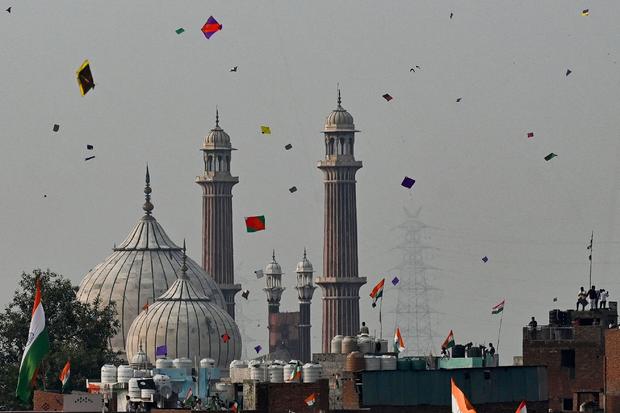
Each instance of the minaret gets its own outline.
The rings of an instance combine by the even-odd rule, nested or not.
[[[216,123],[204,140],[202,147],[204,162],[204,171],[202,175],[197,177],[195,182],[203,188],[203,210],[202,214],[203,222],[202,240],[203,248],[202,265],[205,270],[215,281],[222,291],[226,304],[226,310],[234,320],[235,314],[235,295],[241,288],[240,284],[235,284],[234,273],[232,219],[232,187],[239,182],[238,177],[231,176],[231,151],[236,149],[231,147],[230,137],[219,125],[219,114],[216,109]]]
[[[266,288],[263,288],[267,295],[268,311],[269,348],[270,353],[274,353],[279,343],[278,325],[276,325],[279,311],[280,302],[284,289],[282,286],[282,269],[275,259],[275,249],[272,256],[272,262],[267,265],[264,272],[266,279]]]
[[[366,278],[358,276],[357,227],[355,174],[362,166],[362,161],[355,161],[354,154],[355,130],[353,118],[341,105],[340,89],[338,92],[338,105],[327,118],[324,129],[325,149],[325,159],[317,164],[324,174],[325,199],[324,208],[324,230],[323,275],[315,281],[323,289],[323,307],[322,340],[323,352],[329,352],[331,338],[336,335],[356,335],[359,331],[359,288],[366,283]]]
[[[313,277],[313,267],[307,257],[305,248],[303,258],[296,266],[297,280],[297,287],[300,311],[299,322],[299,356],[301,361],[306,363],[311,361],[311,302],[314,291],[316,288],[313,284],[312,275]]]

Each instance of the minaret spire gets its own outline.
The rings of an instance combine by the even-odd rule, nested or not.
[[[337,87],[338,91],[338,100],[337,98],[338,107],[341,108],[341,92],[339,87],[339,83]]]
[[[150,200],[151,196],[150,195],[152,191],[150,185],[150,176],[148,164],[146,166],[145,189],[144,187],[145,201],[145,202],[143,206],[143,210],[145,211],[146,215],[151,215],[152,211],[154,207]]]
[[[187,261],[186,248],[186,242],[184,238],[183,243],[183,253],[182,258],[181,275],[179,278],[186,280],[189,280],[189,277],[187,275],[187,271],[188,269],[186,261]]]
[[[216,106],[216,127],[219,127],[219,113],[217,105]]]

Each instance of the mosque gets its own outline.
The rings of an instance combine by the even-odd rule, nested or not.
[[[201,149],[203,153],[203,172],[195,181],[202,189],[202,266],[188,257],[185,248],[172,241],[153,215],[152,191],[148,166],[146,172],[144,212],[123,242],[113,248],[112,254],[86,274],[81,283],[77,295],[80,302],[115,303],[120,327],[110,346],[113,350],[122,352],[128,360],[145,356],[153,362],[156,358],[156,348],[165,346],[168,358],[214,359],[219,368],[227,369],[231,361],[240,358],[242,347],[241,335],[235,320],[235,296],[241,289],[241,285],[235,283],[232,226],[232,189],[240,180],[231,174],[231,154],[233,150],[230,137],[219,125],[219,115],[216,111],[215,125],[204,139]],[[328,351],[331,338],[336,335],[356,335],[359,329],[359,289],[367,280],[358,275],[356,198],[355,173],[363,164],[354,158],[355,129],[353,118],[342,106],[339,90],[337,107],[328,116],[324,126],[325,158],[317,165],[324,175],[325,196],[323,274],[315,280],[323,291],[322,351]],[[283,292],[281,267],[275,260],[275,250],[271,262],[265,267],[270,352],[284,351],[292,358],[309,361],[311,356],[311,337],[310,306],[315,287],[313,283],[313,268],[305,252],[296,269],[299,312],[279,313],[279,305]]]

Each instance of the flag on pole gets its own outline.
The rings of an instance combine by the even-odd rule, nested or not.
[[[373,300],[372,307],[376,307],[376,303],[378,299],[382,297],[384,288],[385,278],[383,278],[372,290],[370,294],[370,296]]]
[[[302,370],[301,366],[300,365],[296,365],[291,373],[291,374],[289,377],[289,381],[292,381],[301,380]]]
[[[452,413],[476,413],[474,408],[464,394],[456,385],[453,378],[451,378],[451,387]]]
[[[505,300],[503,300],[503,301],[495,305],[492,309],[492,314],[498,314],[502,312],[504,310]]]
[[[448,335],[444,341],[441,347],[443,351],[443,349],[447,349],[455,346],[455,342],[453,332],[451,329]]]
[[[187,392],[186,396],[184,400],[184,402],[187,402],[193,395],[193,390],[191,386]]]
[[[304,400],[308,407],[313,406],[316,402],[316,393],[312,393]]]
[[[405,344],[403,339],[399,328],[397,327],[395,332],[394,341],[394,352],[399,353],[404,351],[405,349]]]
[[[36,282],[36,287],[27,343],[22,357],[16,391],[16,396],[25,402],[29,401],[32,391],[31,384],[36,374],[38,367],[49,350],[49,340],[45,322],[45,315],[41,299],[41,291],[40,280],[37,276]]]
[[[516,413],[527,413],[526,401],[522,401],[518,407],[516,411]]]
[[[68,360],[65,365],[60,374],[59,378],[62,384],[62,392],[66,391],[65,390],[70,377],[70,360]]]

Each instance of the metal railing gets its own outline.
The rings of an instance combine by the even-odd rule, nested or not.
[[[553,341],[574,340],[574,329],[571,327],[543,326],[539,326],[535,328],[529,327],[523,327],[523,338],[532,341]]]

